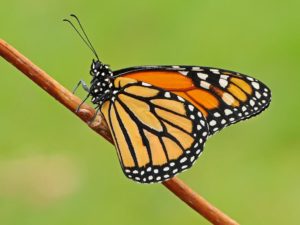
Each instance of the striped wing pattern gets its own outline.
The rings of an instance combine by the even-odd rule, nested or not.
[[[116,90],[111,98],[102,104],[101,111],[109,126],[115,142],[121,166],[125,175],[129,178],[135,181],[143,183],[161,182],[172,177],[178,173],[191,167],[202,151],[206,139],[209,134],[208,125],[201,111],[196,107],[184,98],[173,93],[147,83],[130,78],[122,77],[118,77],[114,82],[114,86]]]
[[[258,114],[266,108],[267,108],[271,100],[271,93],[268,87],[258,80],[250,76],[227,70],[208,67],[190,66],[146,66],[142,67],[134,67],[113,72],[115,74],[123,77],[127,77],[146,82],[182,97],[194,105],[203,115],[208,123],[210,136],[225,127],[235,123],[239,121],[247,119]]]

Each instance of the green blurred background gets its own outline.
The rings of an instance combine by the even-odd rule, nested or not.
[[[300,154],[299,121],[300,107],[299,103],[300,73],[299,63],[300,49],[300,4],[299,0],[207,1],[198,0],[188,1],[139,1],[135,0],[121,1],[38,1],[2,1],[0,11],[0,36],[15,47],[65,86],[72,89],[79,79],[90,80],[89,69],[93,55],[68,25],[63,23],[61,19],[75,12],[81,19],[102,60],[114,69],[137,65],[154,64],[185,64],[213,66],[237,71],[251,75],[265,82],[273,90],[273,100],[270,108],[260,116],[228,128],[208,140],[204,153],[194,168],[178,176],[210,201],[242,224],[300,224],[300,199],[299,158]],[[137,224],[210,224],[180,201],[161,185],[140,185],[127,180],[121,171],[114,148],[8,63],[1,58],[0,63],[0,125],[0,225],[28,225]],[[84,97],[85,93],[79,90],[78,95]]]

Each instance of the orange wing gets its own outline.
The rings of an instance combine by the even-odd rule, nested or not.
[[[271,94],[269,89],[261,82],[251,77],[227,70],[204,67],[178,66],[166,66],[156,67],[151,66],[147,67],[136,67],[114,72],[115,75],[130,78],[148,83],[180,96],[187,100],[200,110],[205,117],[209,125],[210,135],[226,126],[248,118],[257,114],[264,110],[269,105],[271,98]]]
[[[179,96],[156,87],[144,82],[140,82],[129,78],[120,77],[115,79],[114,84],[116,91],[111,98],[104,102],[101,107],[101,111],[108,124],[118,151],[118,155],[123,171],[127,177],[141,183],[161,182],[174,176],[178,173],[191,167],[202,151],[208,132],[208,127],[201,113],[196,108]]]

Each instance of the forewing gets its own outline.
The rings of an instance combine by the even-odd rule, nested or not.
[[[127,78],[120,77],[115,80],[115,87],[120,90],[109,100],[104,103],[101,110],[109,126],[114,139],[122,169],[127,177],[136,181],[143,183],[161,182],[172,177],[178,173],[191,167],[202,151],[208,134],[208,126],[201,112],[195,107],[183,98],[172,93],[146,83]]]
[[[205,117],[209,127],[210,135],[223,128],[239,121],[247,119],[259,113],[269,106],[271,99],[271,93],[268,87],[258,80],[252,77],[235,72],[216,68],[193,66],[148,66],[144,67],[136,67],[114,72],[118,75],[131,78],[141,81],[147,82],[180,96],[187,100],[200,110]]]

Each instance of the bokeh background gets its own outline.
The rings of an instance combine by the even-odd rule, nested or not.
[[[162,64],[183,64],[213,66],[237,71],[251,75],[265,82],[273,90],[273,100],[270,108],[259,116],[226,129],[208,140],[204,154],[193,168],[178,176],[210,201],[242,224],[300,224],[300,169],[299,106],[300,76],[299,60],[300,52],[300,4],[299,0],[207,1],[200,0],[182,1],[168,0],[139,1],[135,0],[121,1],[59,1],[13,0],[1,2],[0,15],[0,36],[14,46],[68,88],[72,89],[79,79],[90,80],[89,69],[93,55],[68,25],[61,21],[71,13],[76,13],[81,19],[102,60],[114,69],[137,65]],[[173,224],[209,224],[161,185],[138,185],[126,179],[121,171],[114,148],[4,60],[0,58],[0,225],[34,225],[131,224]],[[85,93],[79,90],[78,95],[84,97]]]

